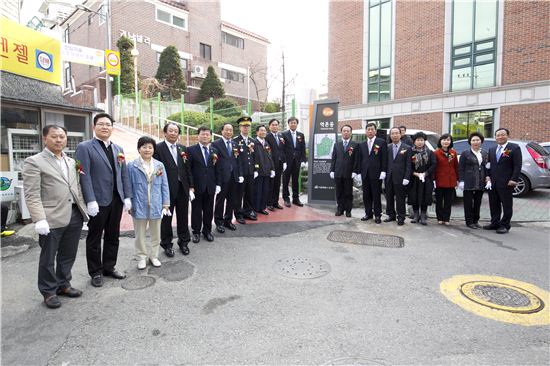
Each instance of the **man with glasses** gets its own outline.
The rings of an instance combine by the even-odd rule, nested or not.
[[[81,188],[90,218],[88,225],[88,233],[86,241],[86,253],[88,269],[92,285],[100,288],[103,284],[103,276],[109,276],[118,279],[123,279],[127,276],[115,268],[118,252],[120,228],[120,223],[123,209],[131,210],[131,188],[127,173],[127,169],[124,152],[121,146],[117,145],[110,141],[114,120],[108,113],[98,113],[93,120],[95,137],[79,144],[76,150],[76,157],[79,167]],[[102,236],[104,240],[102,252],[101,243]]]

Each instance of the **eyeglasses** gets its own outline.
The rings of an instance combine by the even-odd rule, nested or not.
[[[103,127],[110,127],[114,126],[110,123],[105,123],[99,122],[101,123],[96,123],[96,126]]]

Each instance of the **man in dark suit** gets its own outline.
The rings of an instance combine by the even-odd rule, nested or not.
[[[268,144],[272,147],[271,151],[275,172],[275,177],[270,179],[269,192],[268,196],[267,207],[270,211],[274,211],[275,208],[280,209],[284,208],[279,204],[279,200],[281,181],[282,174],[286,170],[287,166],[284,150],[283,138],[279,131],[279,121],[276,119],[270,119],[268,126],[270,131],[266,137]]]
[[[412,147],[413,146],[413,142],[411,137],[408,136],[406,126],[403,125],[399,127],[400,134],[400,138],[401,142]]]
[[[299,199],[299,183],[300,169],[306,167],[306,148],[305,137],[303,133],[297,131],[297,127],[299,122],[296,117],[290,117],[288,120],[288,124],[289,130],[283,132],[285,159],[287,164],[287,168],[284,173],[283,182],[283,198],[286,207],[291,207],[289,187],[288,187],[291,177],[292,179],[292,203],[300,207],[304,206]]]
[[[389,216],[383,221],[386,222],[396,221],[396,211],[397,213],[397,224],[400,226],[404,224],[406,215],[406,188],[409,183],[412,170],[409,162],[410,156],[410,146],[401,141],[401,137],[400,128],[394,127],[389,130],[391,142],[387,147],[387,172],[385,182],[386,206],[386,214]]]
[[[522,155],[520,147],[516,144],[508,142],[509,132],[506,128],[499,128],[495,133],[495,138],[498,145],[489,149],[489,173],[490,180],[486,188],[489,188],[489,198],[491,218],[491,224],[482,227],[487,230],[496,230],[497,233],[502,234],[509,232],[510,228],[510,223],[513,212],[513,191],[518,183],[522,165]]]
[[[253,208],[254,176],[254,148],[253,148],[255,141],[250,136],[251,117],[246,116],[238,118],[237,122],[239,125],[240,135],[234,138],[234,142],[238,147],[240,158],[241,168],[241,172],[244,179],[243,183],[239,185],[239,193],[237,199],[239,202],[239,208],[236,207],[236,220],[241,224],[245,224],[245,218],[250,220],[257,221],[257,216]]]
[[[240,152],[238,147],[232,139],[233,135],[233,126],[229,123],[225,123],[222,128],[222,138],[215,140],[212,145],[219,153],[218,167],[221,190],[217,195],[215,200],[214,221],[216,225],[216,230],[220,233],[224,233],[226,228],[230,230],[236,230],[236,226],[232,222],[233,216],[236,207],[241,207],[237,201],[239,184],[245,182],[241,172],[241,165],[239,161]]]
[[[220,180],[218,173],[217,164],[220,152],[210,145],[211,137],[211,131],[209,127],[202,126],[198,128],[198,137],[199,143],[188,148],[190,168],[193,180],[195,198],[192,202],[192,213],[191,217],[192,239],[193,243],[200,243],[200,233],[202,233],[205,239],[210,242],[214,241],[214,237],[212,234],[212,222],[213,216],[214,196],[221,191]]]
[[[169,122],[163,128],[165,140],[157,144],[154,153],[153,157],[163,163],[166,170],[170,194],[170,213],[172,214],[175,208],[177,219],[177,227],[178,245],[183,255],[188,255],[189,251],[188,244],[190,240],[190,235],[188,224],[189,202],[190,198],[194,198],[194,194],[190,188],[193,184],[188,162],[188,155],[186,147],[178,142],[179,137],[181,133],[180,127],[174,122]],[[160,246],[165,250],[165,254],[169,257],[174,257],[173,242],[172,215],[166,215],[162,217],[161,226],[161,241]]]
[[[341,129],[342,141],[335,144],[332,153],[331,168],[330,177],[335,180],[335,187],[337,207],[335,215],[340,217],[345,212],[347,217],[351,217],[351,212],[353,201],[353,180],[356,176],[355,170],[357,170],[356,161],[357,163],[357,142],[351,141],[352,127],[349,125],[344,125]]]
[[[359,145],[359,160],[358,165],[360,169],[363,191],[363,199],[365,210],[365,216],[360,220],[367,221],[373,217],[373,204],[374,208],[375,223],[380,224],[382,211],[381,200],[381,185],[386,176],[387,164],[387,144],[383,139],[376,137],[376,124],[369,122],[366,126],[366,132],[367,140],[363,142]]]
[[[80,163],[84,174],[80,174],[80,182],[84,199],[87,205],[87,210],[90,217],[86,242],[86,253],[88,269],[92,285],[100,288],[103,284],[103,276],[108,276],[118,279],[124,279],[127,275],[115,269],[117,259],[119,243],[120,225],[123,210],[130,210],[132,193],[127,171],[126,161],[123,149],[109,140],[113,130],[114,119],[107,113],[98,113],[93,120],[95,138],[80,143],[76,149],[76,158]],[[101,248],[101,240],[103,236],[103,252]]]

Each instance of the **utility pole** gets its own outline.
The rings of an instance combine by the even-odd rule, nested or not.
[[[285,69],[284,50],[282,53],[282,94],[281,105],[281,109],[282,115],[281,113],[281,118],[283,125],[284,127],[285,125],[285,119],[286,121],[285,114],[285,89],[286,85],[285,74]]]
[[[106,15],[106,45],[107,49],[111,50],[112,45],[111,44],[111,0],[105,0],[102,6],[106,6],[105,17]],[[111,81],[110,79],[112,77],[108,74],[105,68],[105,75],[106,97],[106,112],[113,116],[112,96]]]

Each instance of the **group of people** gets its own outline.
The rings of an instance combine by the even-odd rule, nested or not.
[[[145,269],[148,262],[155,267],[162,266],[158,256],[160,246],[168,257],[174,257],[172,219],[174,212],[177,219],[177,243],[183,255],[189,255],[188,242],[199,243],[202,237],[208,241],[213,241],[212,220],[218,233],[237,229],[232,220],[234,215],[238,224],[246,224],[246,220],[258,220],[257,214],[269,215],[268,211],[283,210],[279,202],[281,179],[283,180],[283,200],[285,206],[304,206],[299,198],[299,182],[300,169],[306,167],[306,150],[304,134],[297,131],[298,119],[291,117],[288,121],[289,130],[279,133],[279,121],[273,118],[267,126],[261,125],[256,128],[256,138],[250,137],[251,119],[247,116],[238,119],[240,134],[234,138],[233,126],[229,122],[223,125],[220,138],[212,142],[212,130],[207,127],[198,127],[198,144],[187,147],[177,142],[181,133],[179,124],[169,122],[163,128],[165,140],[158,143],[147,135],[138,139],[137,148],[140,157],[127,163],[122,147],[110,141],[114,120],[109,114],[101,113],[93,117],[94,138],[80,143],[76,150],[76,160],[62,152],[67,144],[67,131],[63,126],[47,125],[41,130],[45,150],[26,159],[23,169],[25,199],[39,239],[41,249],[38,274],[38,287],[48,308],[58,308],[62,305],[59,296],[79,297],[83,292],[71,286],[71,270],[75,260],[83,223],[87,220],[86,255],[88,272],[93,286],[102,287],[105,276],[124,280],[125,273],[116,269],[122,213],[126,211],[132,216],[135,234],[135,251],[138,269]],[[188,226],[189,202],[191,202],[191,233]],[[146,242],[146,229],[150,231],[150,241]],[[292,180],[292,193],[288,186]]]
[[[457,152],[453,149],[453,137],[449,134],[444,134],[440,137],[435,151],[431,151],[426,144],[427,136],[422,132],[418,132],[411,138],[407,135],[405,126],[390,128],[389,133],[389,143],[377,136],[376,124],[370,122],[366,127],[366,141],[358,143],[351,139],[352,129],[348,124],[341,127],[342,140],[333,147],[330,177],[335,181],[337,207],[335,215],[351,217],[353,198],[353,180],[361,182],[365,215],[361,220],[366,221],[374,218],[376,224],[382,224],[381,191],[384,182],[387,218],[383,222],[397,221],[397,225],[404,225],[406,216],[406,202],[413,207],[412,223],[427,225],[427,209],[433,202],[433,194],[435,189],[436,213],[438,224],[449,226],[455,187],[464,191],[464,212],[466,225],[472,229],[483,228],[479,225],[481,201],[484,191],[488,191],[491,216],[491,223],[482,227],[503,234],[508,232],[513,211],[513,189],[518,184],[522,161],[521,150],[517,144],[508,142],[509,132],[506,128],[500,128],[495,131],[496,146],[486,151],[481,148],[485,136],[476,131],[468,136],[469,149],[463,152],[459,159]]]

